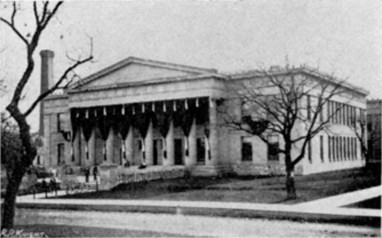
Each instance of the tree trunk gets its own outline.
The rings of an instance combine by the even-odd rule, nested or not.
[[[292,163],[291,154],[291,144],[286,142],[285,147],[286,152],[285,155],[286,175],[286,183],[287,199],[295,199],[297,198],[295,186],[294,175],[294,164]]]
[[[26,170],[15,167],[11,173],[10,172],[11,176],[8,179],[8,183],[6,188],[6,192],[4,198],[3,209],[2,214],[1,229],[9,229],[13,228],[14,222],[15,211],[16,199],[17,193],[22,180],[22,178]]]
[[[4,199],[1,226],[2,230],[4,228],[9,229],[13,228],[14,222],[16,199],[17,193],[23,177],[26,171],[32,164],[35,157],[37,153],[36,149],[32,143],[31,139],[30,128],[26,120],[26,118],[20,111],[17,107],[10,103],[7,108],[11,115],[16,121],[18,125],[19,129],[19,134],[22,145],[23,150],[20,157],[16,157],[11,159],[12,160],[8,159],[6,167],[8,176],[8,182]]]
[[[287,167],[286,176],[286,185],[287,195],[287,199],[295,199],[297,198],[295,186],[294,173],[294,166],[287,166],[291,168],[288,169]]]

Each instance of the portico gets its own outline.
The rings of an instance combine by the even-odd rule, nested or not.
[[[71,149],[71,160],[82,166],[96,166],[104,163],[120,165],[127,167],[131,165],[161,166],[184,165],[187,169],[196,166],[215,165],[217,160],[213,157],[216,153],[216,133],[212,132],[217,128],[212,124],[216,122],[215,100],[209,97],[197,97],[172,100],[135,103],[89,107],[82,107],[70,108],[70,117],[73,136],[69,142]]]
[[[65,153],[65,158],[57,162],[57,166],[64,164],[69,166],[88,167],[107,165],[115,165],[125,169],[134,166],[146,167],[151,166],[181,166],[190,171],[198,167],[212,168],[211,173],[216,173],[213,166],[217,166],[218,144],[216,121],[216,101],[224,95],[224,77],[213,70],[146,60],[131,57],[96,73],[75,83],[62,95],[51,97],[45,105],[48,118],[50,113],[56,115],[61,126],[57,140],[64,141]],[[54,102],[64,106],[58,114]]]

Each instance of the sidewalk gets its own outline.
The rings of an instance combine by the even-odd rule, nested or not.
[[[378,186],[370,188],[356,191],[338,195],[325,198],[312,201],[299,204],[295,205],[297,206],[305,208],[318,207],[340,207],[359,202],[365,200],[380,196],[382,195],[382,186]]]
[[[341,206],[381,195],[381,186],[371,188],[367,189],[299,204],[292,205],[274,204],[261,204],[247,203],[225,202],[184,201],[138,200],[89,199],[45,199],[45,194],[38,194],[34,200],[33,195],[21,196],[17,198],[17,207],[30,208],[61,209],[107,211],[134,212],[169,213],[197,215],[240,217],[245,217],[277,219],[283,219],[304,220],[326,222],[334,222],[360,224],[375,226],[380,226],[381,214],[381,210],[372,209],[345,208]],[[65,191],[59,191],[59,195],[65,194]]]

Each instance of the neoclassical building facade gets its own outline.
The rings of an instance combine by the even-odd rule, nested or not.
[[[189,171],[194,175],[216,175],[231,172],[239,174],[281,174],[285,173],[283,157],[270,153],[270,148],[259,139],[244,132],[232,130],[222,124],[222,116],[218,108],[231,99],[226,86],[233,80],[255,79],[259,76],[253,71],[232,74],[223,74],[214,69],[201,68],[130,57],[74,83],[62,93],[49,96],[43,101],[42,120],[44,143],[44,157],[39,162],[50,168],[69,167],[78,168],[111,165],[127,170],[139,166],[143,169],[151,167],[179,167]],[[364,166],[364,161],[354,134],[345,118],[332,123],[333,134],[322,133],[313,138],[310,156],[299,164],[297,173],[304,174]],[[366,91],[352,86],[347,86],[354,97],[339,96],[332,99],[338,103],[346,104],[349,110],[360,115],[366,108]],[[53,53],[42,53],[43,71],[49,72],[53,59]],[[301,69],[295,74],[303,74],[316,79],[324,76],[311,73],[307,70]],[[231,111],[241,110],[240,103],[232,106]],[[46,72],[42,77],[50,77]],[[51,80],[42,78],[45,83]],[[344,117],[352,115],[343,113]]]

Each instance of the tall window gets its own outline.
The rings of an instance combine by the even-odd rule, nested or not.
[[[252,161],[252,146],[251,137],[242,137],[242,148],[241,152],[242,156],[242,161]]]
[[[345,141],[346,143],[346,138],[344,137],[342,137],[342,159],[345,160],[346,160],[346,146],[345,148],[346,144]]]
[[[345,161],[346,159],[346,153],[347,155],[346,148],[346,137],[343,137],[342,141],[343,143],[343,157]]]
[[[331,158],[332,154],[331,149],[331,136],[328,136],[328,154],[329,162],[331,162]]]
[[[324,138],[322,134],[320,137],[320,152],[321,162],[324,162],[324,146],[323,148],[324,144]]]
[[[354,138],[351,138],[351,143],[352,147],[351,152],[351,160],[354,160],[355,156],[355,151],[354,153],[355,149],[354,146],[355,148],[354,143]]]
[[[62,114],[60,113],[58,113],[57,116],[56,120],[57,118],[57,132],[61,132],[62,130],[61,120]]]
[[[340,124],[341,122],[341,107],[340,103],[337,102],[337,124]]]
[[[205,145],[205,139],[203,138],[197,138],[197,163],[200,164],[204,165],[205,163],[206,152]]]
[[[355,151],[354,146],[354,138],[351,138],[351,160],[355,159],[354,158],[354,149]]]
[[[343,154],[345,155],[343,155],[345,162],[347,159],[347,142],[346,144],[347,140],[347,137],[343,137]]]
[[[276,134],[272,135],[269,135],[268,138],[268,160],[271,161],[279,161],[279,136]]]
[[[319,119],[321,123],[324,119],[323,120],[324,114],[323,116],[324,112],[324,104],[321,103],[320,113],[319,118]]]
[[[343,112],[342,108],[342,104],[340,103],[338,103],[338,110],[339,108],[338,113],[338,124],[342,124],[342,110]]]
[[[337,103],[335,102],[333,102],[333,115],[332,113],[333,117],[333,123],[337,123]]]
[[[339,137],[335,137],[336,139],[336,149],[335,147],[336,151],[336,161],[339,161],[339,157],[340,159],[339,154]]]
[[[337,103],[335,102],[333,102],[333,114],[332,112],[333,118],[333,123],[335,123],[336,125],[337,121]]]
[[[349,127],[350,125],[350,107],[351,106],[347,105],[347,119],[346,123]]]
[[[327,104],[327,118],[329,121],[330,123],[331,121],[331,101],[328,101]]]
[[[355,112],[355,108],[353,107],[351,107],[351,124],[354,124],[355,122],[355,115],[356,117]]]
[[[337,103],[335,102],[333,102],[332,115],[333,119],[333,123],[337,123],[337,113],[336,115]]]
[[[349,161],[350,159],[350,151],[351,147],[350,142],[350,137],[347,137],[347,157]]]
[[[356,144],[358,144],[356,139],[355,142],[355,147],[354,145],[355,151],[355,158],[356,160],[358,156],[357,147],[358,145]]]
[[[57,165],[60,165],[64,160],[64,143],[61,143],[57,144]]]
[[[341,141],[341,137],[337,137],[338,141],[337,140],[338,154],[338,161],[341,161],[342,160],[341,149],[342,151]]]

